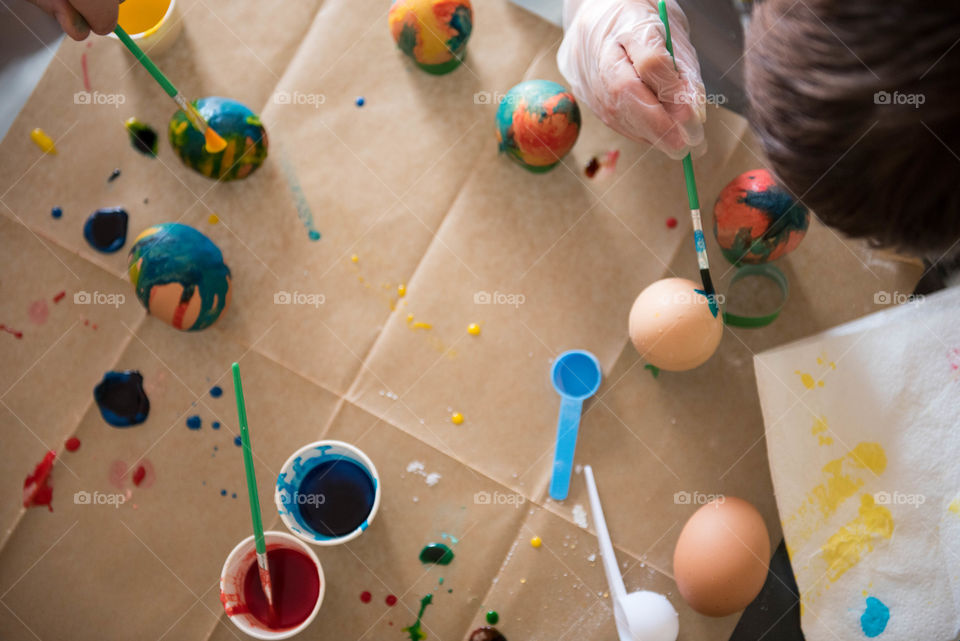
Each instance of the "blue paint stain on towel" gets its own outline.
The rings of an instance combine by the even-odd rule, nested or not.
[[[862,629],[865,636],[869,638],[873,638],[878,636],[883,633],[889,621],[890,615],[889,609],[881,600],[869,595],[866,599],[866,608],[860,619]]]

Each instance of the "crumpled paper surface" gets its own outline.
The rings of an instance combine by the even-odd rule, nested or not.
[[[716,356],[693,373],[651,375],[626,339],[626,314],[640,289],[663,276],[697,277],[680,165],[619,137],[585,111],[581,139],[560,168],[537,177],[497,156],[493,122],[497,99],[523,78],[561,79],[553,63],[560,30],[503,1],[477,3],[467,62],[449,76],[433,77],[414,68],[388,37],[385,2],[346,0],[290,3],[267,10],[262,3],[185,1],[182,39],[155,61],[187,96],[228,95],[259,111],[271,137],[270,158],[243,183],[215,184],[181,166],[165,139],[153,161],[132,150],[121,122],[132,115],[162,131],[174,109],[158,87],[116,41],[65,42],[0,149],[0,323],[24,332],[22,339],[0,333],[0,426],[3,436],[0,494],[0,628],[5,639],[239,638],[218,601],[217,583],[223,560],[250,529],[228,365],[242,365],[265,524],[282,530],[269,499],[278,469],[293,450],[315,438],[341,438],[366,450],[380,471],[385,494],[371,530],[345,546],[317,550],[329,583],[321,613],[302,638],[402,639],[425,593],[436,594],[422,621],[429,639],[463,640],[490,608],[500,612],[499,629],[510,639],[615,638],[612,612],[594,535],[581,527],[588,502],[582,477],[575,473],[567,502],[547,499],[558,400],[547,379],[552,358],[565,349],[587,348],[598,356],[606,378],[597,396],[585,404],[576,463],[592,463],[628,589],[660,590],[679,609],[683,639],[726,639],[737,620],[701,618],[681,602],[671,578],[672,549],[683,523],[707,493],[740,495],[761,509],[775,544],[779,531],[751,365],[752,354],[874,311],[877,289],[909,291],[920,272],[915,266],[876,255],[814,223],[804,244],[781,264],[792,284],[781,319],[765,330],[729,330]],[[149,225],[176,219],[200,229],[219,245],[234,276],[233,305],[215,327],[200,333],[180,333],[145,315],[125,275],[128,241]],[[711,107],[706,131],[711,152],[695,164],[704,208],[735,175],[761,165],[742,118]],[[152,407],[146,424],[120,431],[103,423],[91,392],[108,369],[142,371]],[[96,253],[82,239],[83,220],[98,207],[125,205],[131,218],[127,247],[114,255]],[[53,474],[53,511],[21,508],[22,481],[49,448],[60,452]],[[420,566],[418,550],[446,533],[457,538],[455,562],[441,570]],[[589,180],[582,171],[592,156],[619,149],[616,172]],[[43,156],[27,136],[38,125],[56,140],[58,156]],[[77,104],[85,54],[93,90],[114,98]],[[736,285],[740,304],[764,306],[762,286]],[[733,272],[718,253],[711,254],[715,280],[723,291]],[[74,502],[77,492],[124,497],[120,505]],[[148,461],[155,472],[136,487],[129,470]],[[435,486],[407,468],[416,461],[441,478]],[[28,308],[41,300],[48,310],[45,323],[33,323]],[[323,238],[313,243],[303,221],[310,219]],[[63,450],[70,435],[83,441],[77,453]],[[195,414],[204,424],[195,432],[184,425]],[[469,323],[481,324],[480,337],[465,332]]]

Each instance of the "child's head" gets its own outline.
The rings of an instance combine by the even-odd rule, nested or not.
[[[751,122],[775,174],[827,224],[848,234],[935,258],[960,247],[960,44],[960,2],[949,0],[878,2],[874,0],[767,0],[756,4],[746,43],[745,65]]]

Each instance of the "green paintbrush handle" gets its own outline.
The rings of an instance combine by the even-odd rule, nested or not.
[[[177,90],[173,85],[156,66],[152,61],[132,39],[120,25],[118,24],[114,30],[115,34],[134,55],[160,85],[169,96],[173,97],[177,95]]]
[[[265,542],[255,474],[250,443],[245,406],[238,363],[233,363],[232,368],[238,414],[238,418],[243,454],[254,535],[257,554],[265,554]]]

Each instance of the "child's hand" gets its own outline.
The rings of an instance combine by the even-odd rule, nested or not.
[[[76,0],[28,0],[50,15],[56,18],[64,32],[76,41],[84,40],[92,30],[97,35],[109,34],[115,27],[117,23],[119,2],[124,0]]]
[[[631,139],[648,142],[677,160],[690,152],[699,155],[704,149],[704,91],[695,50],[690,42],[688,22],[675,0],[667,1],[673,46],[676,57],[676,68],[665,45],[664,30],[655,0],[565,0],[565,35],[557,56],[559,69],[569,83],[577,99],[585,103],[607,125]]]

